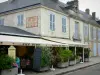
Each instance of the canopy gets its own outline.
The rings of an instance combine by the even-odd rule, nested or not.
[[[70,46],[78,46],[85,47],[89,45],[87,44],[86,44],[79,42],[75,42],[71,40],[66,39],[54,38],[47,37],[43,37],[44,39],[56,42],[66,44]]]
[[[32,38],[26,37],[12,36],[4,35],[0,35],[0,40],[1,44],[6,45],[14,45],[12,44],[17,45],[24,45],[22,44],[26,45],[30,45],[37,44],[46,45],[49,46],[47,45],[51,46],[49,45],[53,46],[51,45],[60,46],[67,46],[67,43],[66,45],[61,43],[54,42],[46,40],[39,38]]]

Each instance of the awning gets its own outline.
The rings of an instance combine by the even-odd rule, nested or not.
[[[64,44],[54,42],[45,40],[40,38],[32,38],[24,37],[12,36],[4,35],[0,35],[0,40],[1,44],[6,45],[36,45],[34,44],[40,45],[53,46],[67,46],[67,43],[66,45]]]
[[[88,45],[89,44],[84,44],[79,42],[75,42],[71,40],[66,39],[54,38],[47,37],[43,37],[44,39],[55,42],[66,44],[70,46],[76,46],[83,47],[87,47]]]

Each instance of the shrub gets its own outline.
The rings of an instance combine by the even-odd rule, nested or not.
[[[68,60],[72,55],[72,51],[61,48],[59,48],[58,53],[58,57],[57,55],[58,62],[67,62]]]
[[[41,63],[41,67],[45,67],[50,65],[51,63],[51,49],[47,47],[42,47],[41,46],[42,50]]]
[[[14,62],[15,62],[14,59],[5,54],[0,54],[0,70],[9,69],[11,69]]]

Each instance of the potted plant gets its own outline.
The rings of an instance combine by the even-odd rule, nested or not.
[[[51,49],[48,47],[44,47],[38,46],[40,47],[37,47],[34,53],[34,59],[33,66],[33,70],[37,72],[41,72],[46,71],[50,69],[51,59]]]
[[[60,68],[65,68],[69,66],[69,58],[71,55],[71,51],[69,50],[65,50],[67,49],[60,48],[58,51],[58,55],[57,58],[58,56],[57,60],[58,62],[57,67]]]
[[[69,64],[70,66],[75,65],[75,55],[73,55],[73,52],[71,56],[69,59]]]
[[[17,65],[15,62],[15,60],[11,57],[7,56],[9,55],[3,54],[1,52],[0,57],[0,74],[3,75],[14,75],[18,74],[18,70]]]
[[[76,55],[76,64],[80,63],[80,56]]]
[[[51,52],[50,51],[51,49],[47,47],[43,47],[42,49],[41,62],[41,66],[40,71],[45,71],[50,69],[51,59]]]

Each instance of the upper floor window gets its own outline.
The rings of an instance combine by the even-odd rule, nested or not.
[[[64,32],[65,34],[66,30],[66,17],[63,17],[62,20],[62,32]]]
[[[95,41],[96,37],[96,28],[94,26],[93,31],[93,38]]]
[[[79,22],[75,22],[75,29],[74,38],[79,39],[79,31],[80,33],[79,28]]]
[[[50,14],[50,30],[55,31],[55,15],[54,14]]]
[[[93,40],[93,27],[91,26],[90,28],[91,40]]]
[[[98,29],[98,38],[100,41],[100,29]]]
[[[17,17],[18,21],[18,25],[23,25],[23,21],[24,17],[23,15],[18,15]]]
[[[0,25],[4,25],[4,19],[0,19]]]
[[[84,26],[84,40],[87,41],[88,41],[89,33],[88,29],[88,25],[86,23]]]

